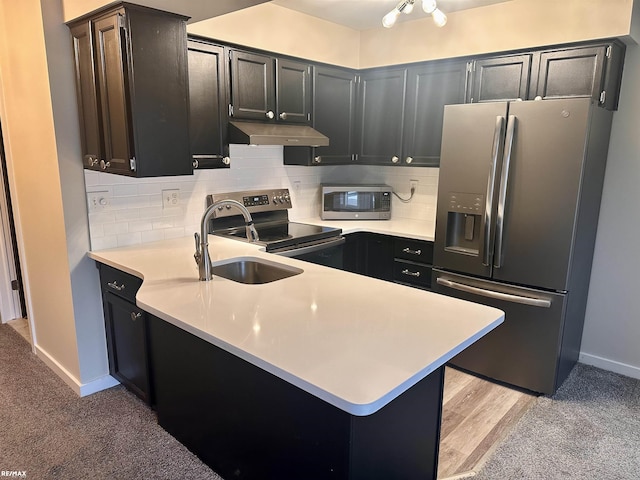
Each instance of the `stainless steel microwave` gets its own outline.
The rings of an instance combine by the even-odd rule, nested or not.
[[[322,184],[321,218],[337,220],[386,220],[391,218],[391,203],[392,187],[385,185]]]

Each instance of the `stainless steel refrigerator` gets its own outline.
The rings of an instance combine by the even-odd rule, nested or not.
[[[588,98],[450,105],[445,107],[435,233],[433,283],[436,292],[496,307],[505,312],[505,322],[452,360],[453,365],[499,381],[537,392],[551,394],[560,386],[577,360],[580,347],[611,123],[612,113],[594,106]]]

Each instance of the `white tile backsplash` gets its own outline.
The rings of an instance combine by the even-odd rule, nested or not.
[[[394,218],[404,218],[422,222],[434,222],[437,194],[438,168],[369,166],[359,165],[308,167],[283,165],[283,146],[260,146],[230,145],[231,165],[230,169],[198,170],[191,176],[161,177],[139,179],[85,170],[86,192],[106,191],[110,198],[110,204],[100,211],[89,211],[89,220],[92,250],[97,250],[191,235],[199,229],[200,218],[205,208],[206,194],[249,189],[274,188],[289,188],[294,206],[289,213],[290,219],[295,220],[318,216],[320,209],[320,183],[386,183],[404,198],[409,196],[411,178],[419,181],[412,202],[404,204],[394,197],[392,201],[392,214]],[[163,209],[161,191],[167,189],[180,189],[180,205]]]

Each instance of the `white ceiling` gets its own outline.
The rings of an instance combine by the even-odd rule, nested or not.
[[[396,6],[400,0],[273,0],[271,3],[358,30],[363,30],[381,27],[381,18]],[[511,0],[437,0],[438,7],[445,13],[505,2]],[[415,20],[427,16],[420,6],[420,0],[416,0],[416,4],[412,13],[408,15],[401,15],[397,22]]]

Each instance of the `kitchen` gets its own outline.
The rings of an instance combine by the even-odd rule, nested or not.
[[[10,158],[16,158],[14,174],[16,178],[17,214],[24,246],[27,280],[31,287],[31,315],[38,350],[63,377],[70,378],[74,389],[82,391],[84,386],[100,378],[100,372],[105,370],[106,359],[93,357],[94,330],[102,319],[94,316],[95,323],[79,320],[92,317],[97,300],[82,294],[87,290],[95,295],[97,284],[96,280],[82,281],[83,267],[89,274],[96,275],[81,259],[88,247],[86,220],[79,237],[74,236],[74,224],[69,219],[69,202],[80,208],[77,198],[85,198],[81,171],[59,173],[59,169],[75,169],[77,165],[76,143],[71,140],[64,142],[65,135],[74,136],[73,132],[59,132],[56,128],[56,144],[60,151],[51,152],[52,164],[46,163],[35,173],[26,160],[19,164],[17,158],[34,158],[25,139],[41,124],[34,119],[39,118],[40,106],[46,103],[48,94],[33,86],[28,95],[18,85],[32,85],[20,70],[7,68],[9,56],[3,56],[3,89],[5,93],[3,123]],[[633,203],[634,185],[621,189],[618,182],[637,180],[633,163],[627,165],[626,158],[633,159],[638,151],[634,134],[625,130],[625,124],[633,125],[637,110],[632,107],[633,93],[625,94],[634,82],[634,46],[628,48],[620,111],[615,114],[609,165],[619,166],[622,170],[613,170],[615,185],[610,183],[609,174],[606,181],[601,220],[610,222],[605,229],[600,228],[599,233],[606,243],[597,245],[594,272],[600,272],[602,276],[594,275],[591,298],[587,315],[587,327],[582,349],[585,360],[600,361],[603,367],[620,369],[629,375],[639,363],[634,346],[629,342],[635,327],[630,317],[632,296],[621,289],[612,290],[605,286],[621,273],[626,275],[631,286],[633,263],[621,257],[619,262],[612,263],[612,255],[621,255],[630,248],[622,239],[634,237],[634,225],[619,214],[616,204]],[[214,179],[216,185],[236,187],[260,186],[261,178],[279,170],[282,181],[289,181],[289,169],[294,172],[291,191],[296,192],[295,182],[300,181],[301,196],[307,187],[311,190],[321,181],[316,172],[309,172],[301,167],[283,167],[279,148],[258,148],[241,147],[235,155],[233,168],[225,172],[205,172],[209,174],[219,173],[224,180]],[[596,21],[588,24],[592,30],[587,34],[590,39],[630,34],[630,25],[603,25],[601,20],[615,18],[630,19],[630,2],[603,2],[599,7],[606,10],[595,13]],[[520,46],[548,44],[580,39],[574,37],[569,39],[556,37],[515,40],[495,39],[507,43],[478,47],[490,51],[499,51]],[[397,187],[400,191],[408,189],[408,180],[416,177],[403,171],[385,173],[384,179],[370,172],[371,168],[365,167],[372,181],[383,181]],[[426,187],[423,203],[434,202],[437,173],[433,172],[422,173],[424,169],[415,169],[419,179],[418,194]],[[551,33],[557,35],[566,30],[571,11],[547,20]],[[62,285],[58,285],[56,298],[50,298],[50,285],[39,278],[49,271],[60,272]],[[611,335],[612,324],[602,325],[602,319],[614,317],[607,308],[620,315],[618,336]],[[41,256],[41,237],[44,230],[51,240],[46,249],[47,253],[57,252],[62,255]],[[24,33],[8,28],[3,31],[27,45],[36,40],[24,38]],[[131,183],[122,179],[123,185],[113,184],[113,188],[118,197],[131,190]],[[41,142],[53,142],[52,131],[42,125]],[[19,8],[3,4],[5,11],[19,16],[26,13]],[[456,55],[451,50],[453,42],[444,41],[442,56]],[[59,57],[67,56],[67,42],[60,39]],[[25,116],[24,122],[19,118],[17,100],[21,101],[20,112],[32,112],[31,116]],[[55,113],[73,116],[73,112],[57,109],[61,106],[55,103]],[[29,65],[31,71],[41,71],[46,78],[41,64]],[[105,184],[94,178],[87,188]],[[622,8],[618,14],[610,15],[607,8]],[[64,279],[70,276],[62,272],[73,272],[71,279],[73,289]],[[359,179],[362,172],[351,166],[352,174]],[[73,92],[68,92],[68,105],[74,105]],[[181,193],[181,201],[188,202],[183,193],[190,191],[187,186]],[[201,196],[195,200],[201,213],[202,203]],[[42,219],[43,205],[47,205],[47,217]],[[529,34],[534,35],[540,25],[535,25]],[[263,169],[249,174],[250,167]],[[84,249],[76,247],[75,242],[84,243]],[[51,319],[51,310],[61,313]],[[422,215],[408,211],[407,217]],[[171,189],[180,183],[172,183],[165,186]],[[34,92],[43,95],[29,99]],[[256,29],[256,37],[265,37]],[[40,43],[32,48],[43,50]],[[66,124],[71,125],[75,121],[72,117]],[[190,229],[184,233],[189,234],[198,229]],[[49,179],[60,177],[59,183]],[[61,97],[52,96],[54,102]],[[621,231],[627,235],[614,234]],[[93,307],[85,305],[93,302]]]

